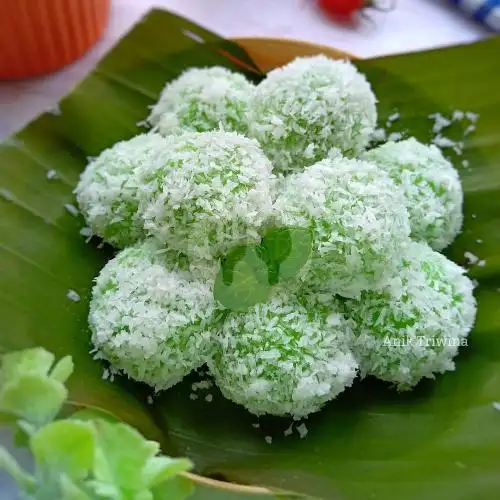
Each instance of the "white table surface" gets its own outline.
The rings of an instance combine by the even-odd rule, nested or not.
[[[420,50],[439,46],[469,43],[486,36],[487,32],[480,26],[469,20],[447,0],[394,0],[395,9],[389,13],[369,12],[373,22],[364,24],[357,30],[333,23],[320,13],[313,0],[114,0],[109,26],[100,42],[82,59],[55,74],[46,77],[16,82],[0,82],[0,139],[19,129],[41,112],[49,109],[80,80],[87,74],[102,56],[150,7],[159,6],[172,10],[224,36],[257,36],[280,37],[305,40],[339,48],[363,57],[369,57],[393,53]]]

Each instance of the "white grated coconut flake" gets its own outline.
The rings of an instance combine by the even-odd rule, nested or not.
[[[303,423],[300,424],[300,425],[296,427],[297,432],[298,432],[301,439],[305,438],[308,433],[308,430],[305,424]]]
[[[474,265],[474,264],[478,263],[479,259],[477,256],[470,252],[466,251],[465,253],[464,251],[464,257],[467,259],[468,263]]]
[[[383,128],[376,128],[372,134],[371,137],[371,141],[374,142],[382,142],[386,140],[387,134],[386,130]]]
[[[66,295],[68,299],[74,302],[77,302],[81,300],[80,296],[75,290],[69,289]]]
[[[64,207],[68,213],[75,217],[78,216],[79,212],[77,208],[74,205],[70,204],[64,204]]]
[[[399,141],[403,138],[403,134],[400,132],[393,132],[391,133],[390,133],[387,139],[388,142],[395,142]]]

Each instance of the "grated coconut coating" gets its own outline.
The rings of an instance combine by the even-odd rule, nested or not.
[[[234,402],[242,405],[254,414],[291,415],[297,419],[319,410],[328,401],[334,398],[353,382],[357,369],[357,364],[347,345],[352,334],[346,321],[341,313],[333,309],[327,321],[322,321],[313,309],[306,310],[295,297],[285,292],[277,292],[266,304],[258,304],[245,313],[231,313],[222,325],[214,357],[208,364],[223,395]]]
[[[458,173],[437,147],[425,145],[412,138],[398,142],[389,142],[365,153],[361,158],[375,163],[388,173],[404,194],[410,218],[411,235],[414,240],[427,242],[434,250],[442,250],[452,242],[460,231],[463,220],[462,208],[463,200],[463,192]]]
[[[186,70],[183,74],[173,81],[168,83],[163,90],[159,100],[153,108],[148,119],[149,123],[157,128],[158,132],[164,135],[176,134],[185,131],[205,132],[221,128],[225,130],[246,133],[247,129],[246,114],[249,101],[253,94],[255,87],[242,74],[234,73],[223,67],[214,67],[210,68],[194,68]]]
[[[144,165],[155,166],[168,152],[164,138],[157,134],[143,134],[126,141],[119,142],[110,148],[105,150],[87,166],[81,177],[75,191],[80,208],[88,225],[94,233],[116,247],[125,247],[145,238],[142,220],[137,213],[138,203],[137,194],[138,182],[138,172]]]
[[[216,307],[210,282],[196,280],[187,272],[183,270],[186,266],[174,252],[158,251],[156,245],[148,241],[140,245],[123,250],[103,268],[96,280],[90,305],[89,322],[92,333],[92,342],[97,352],[96,357],[108,360],[115,370],[122,371],[132,379],[146,383],[158,390],[166,389],[177,383],[188,373],[202,365],[211,354],[212,336],[216,327],[214,316]]]
[[[275,211],[284,226],[311,228],[313,236],[312,257],[303,269],[300,278],[314,290],[340,294],[346,297],[358,298],[362,290],[377,287],[387,276],[391,276],[402,245],[407,242],[409,234],[408,214],[400,194],[389,177],[374,165],[365,162],[343,158],[332,154],[328,159],[321,161],[302,172],[288,176],[284,189],[275,202]]]
[[[269,217],[272,211],[271,189],[274,182],[271,165],[256,142],[235,133],[218,131],[202,133],[191,133],[168,137],[169,158],[161,168],[143,168],[139,193],[141,210],[147,231],[169,248],[183,252],[191,259],[210,259],[226,253],[234,245],[260,241],[259,229]]]
[[[453,359],[457,354],[459,346],[466,342],[466,337],[474,324],[476,307],[471,280],[464,275],[465,270],[430,248],[427,244],[411,242],[405,251],[396,275],[384,291],[376,292],[364,292],[360,301],[347,301],[346,306],[349,315],[357,326],[355,330],[356,339],[351,346],[359,362],[362,376],[371,375],[394,384],[400,390],[412,389],[422,378],[434,378],[435,374],[453,370],[455,366]]]
[[[377,116],[375,103],[376,99],[367,80],[349,61],[334,61],[322,55],[313,57],[298,58],[284,67],[273,70],[257,87],[249,108],[249,135],[257,139],[272,162],[276,170],[280,172],[300,171],[305,167],[325,158],[329,150],[335,146],[348,156],[356,156],[365,149],[375,128]]]

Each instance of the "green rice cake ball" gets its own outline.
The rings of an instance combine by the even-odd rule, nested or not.
[[[97,358],[108,360],[114,370],[122,371],[132,379],[149,384],[157,391],[169,388],[177,383],[186,375],[206,362],[211,353],[212,337],[216,328],[214,317],[216,309],[210,282],[194,279],[190,273],[185,271],[187,263],[174,252],[160,251],[156,245],[148,241],[140,245],[123,250],[103,268],[94,285],[90,307],[89,322]]]
[[[451,244],[461,229],[463,218],[462,210],[463,200],[463,192],[458,173],[451,163],[444,157],[439,149],[433,145],[427,146],[413,138],[397,142],[389,142],[365,153],[362,158],[375,163],[382,169],[386,171],[403,192],[410,218],[411,235],[414,240],[427,242],[434,250],[441,250]]]
[[[356,337],[352,347],[360,366],[362,375],[371,375],[394,384],[400,390],[410,389],[424,378],[434,378],[435,374],[454,370],[454,359],[460,346],[466,344],[466,338],[475,320],[476,304],[473,294],[473,283],[464,274],[465,270],[430,248],[427,244],[411,242],[405,251],[399,265],[398,272],[389,285],[382,291],[363,292],[360,301],[347,301],[346,305],[349,315],[354,322]]]
[[[282,225],[293,227],[310,228],[313,236],[312,256],[301,272],[300,278],[313,290],[339,294],[346,297],[357,298],[363,290],[380,286],[384,279],[391,276],[401,248],[408,240],[410,230],[408,216],[401,194],[387,175],[374,165],[361,161],[332,156],[308,168],[303,172],[290,175],[286,180],[284,189],[275,202],[275,211]]]
[[[256,142],[235,133],[217,131],[201,133],[191,133],[168,137],[169,157],[161,168],[143,168],[139,193],[141,210],[146,230],[169,248],[181,251],[193,260],[218,258],[235,245],[260,241],[259,230],[272,213],[272,198],[271,193],[273,181],[272,166]]]
[[[153,167],[165,157],[167,152],[165,139],[157,134],[143,134],[126,141],[119,142],[110,148],[105,150],[87,166],[81,177],[75,191],[78,203],[82,213],[88,225],[93,232],[114,246],[121,248],[134,243],[144,238],[143,222],[137,212],[138,206],[137,190],[139,181],[138,172],[145,165]]]
[[[162,92],[159,100],[153,108],[147,120],[163,135],[177,134],[185,130],[200,132],[215,130],[221,127],[225,130],[246,133],[247,129],[246,115],[249,101],[253,94],[255,87],[242,74],[234,73],[223,67],[212,67],[210,68],[192,68],[187,70],[179,77],[166,85]]]
[[[208,364],[217,384],[224,396],[236,403],[240,404],[256,415],[267,414],[281,416],[290,415],[297,419],[319,410],[327,402],[333,399],[354,381],[357,370],[357,364],[347,345],[352,332],[340,311],[332,310],[327,322],[321,320],[314,311],[305,309],[296,298],[284,292],[277,292],[266,304],[258,304],[245,313],[231,313],[223,324],[213,359]]]
[[[348,156],[356,156],[364,150],[375,127],[377,118],[375,97],[367,80],[350,62],[330,59],[321,55],[313,57],[297,58],[286,66],[273,70],[257,87],[249,108],[249,134],[258,140],[278,172],[300,171],[305,167],[325,158],[329,150],[335,147]]]

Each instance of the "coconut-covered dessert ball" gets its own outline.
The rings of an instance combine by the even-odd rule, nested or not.
[[[147,165],[153,169],[168,154],[165,139],[158,134],[143,134],[126,141],[119,142],[110,148],[105,150],[94,160],[90,163],[82,174],[75,191],[78,203],[85,219],[91,230],[106,241],[117,247],[124,247],[144,238],[143,223],[137,212],[138,204],[137,192],[138,184],[138,170]]]
[[[352,333],[340,310],[332,309],[327,321],[321,320],[314,311],[305,309],[296,298],[280,290],[266,304],[257,304],[244,314],[232,313],[226,318],[221,330],[213,359],[208,364],[223,395],[234,402],[242,405],[254,414],[289,415],[300,418],[317,411],[328,401],[334,398],[353,382],[357,371],[357,363],[347,346]]]
[[[414,240],[427,242],[434,250],[442,250],[452,242],[460,231],[463,219],[462,209],[463,199],[463,191],[457,171],[436,146],[427,146],[412,138],[398,142],[389,142],[367,152],[363,154],[363,159],[376,163],[381,169],[385,170],[400,188],[404,194],[410,218],[411,235]]]
[[[271,187],[273,183],[272,166],[256,142],[235,133],[216,131],[201,133],[190,133],[168,137],[169,158],[161,168],[142,168],[141,186],[139,190],[140,206],[146,230],[169,248],[186,253],[190,259],[210,259],[226,254],[229,249],[236,245],[260,240],[259,229],[272,213]]]
[[[103,268],[96,280],[90,305],[89,321],[96,357],[108,360],[114,369],[124,372],[132,379],[146,383],[158,390],[166,389],[177,383],[192,370],[202,365],[211,354],[212,337],[216,328],[215,314],[216,308],[210,282],[194,279],[190,273],[185,271],[186,263],[174,252],[161,250],[154,244],[149,241],[123,250]]]
[[[223,67],[212,67],[210,68],[194,68],[186,70],[181,76],[166,85],[159,100],[153,108],[147,120],[163,135],[177,134],[186,130],[200,132],[210,131],[221,127],[225,130],[246,133],[247,129],[246,114],[249,102],[256,87],[240,74],[234,73]]]
[[[405,251],[396,274],[392,281],[384,290],[377,292],[364,292],[359,301],[346,301],[347,310],[355,325],[355,340],[351,346],[360,365],[362,375],[371,375],[392,383],[400,390],[410,389],[423,378],[434,378],[435,374],[453,370],[455,366],[453,359],[461,345],[466,345],[466,337],[473,325],[475,319],[476,305],[473,295],[473,284],[464,274],[465,270],[433,250],[427,244],[411,242]]]
[[[365,290],[379,286],[387,276],[391,276],[402,245],[407,242],[410,230],[408,216],[401,194],[386,174],[374,165],[366,162],[332,156],[298,173],[287,176],[284,189],[275,202],[275,210],[281,224],[289,227],[310,228],[313,239],[312,256],[298,277],[313,289],[356,298]]]
[[[258,86],[249,107],[249,134],[258,140],[278,172],[300,171],[305,167],[325,158],[329,150],[334,147],[339,148],[346,156],[355,156],[364,150],[376,125],[376,99],[366,78],[348,61],[336,61],[323,56],[296,59],[287,65],[272,71]]]

